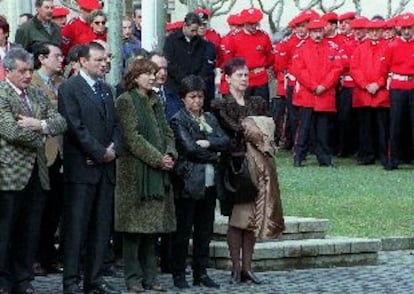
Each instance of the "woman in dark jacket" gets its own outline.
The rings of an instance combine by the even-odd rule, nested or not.
[[[225,64],[225,78],[229,85],[229,94],[221,100],[214,106],[218,113],[218,118],[223,128],[231,139],[231,146],[223,155],[223,166],[242,166],[246,159],[249,166],[248,170],[253,176],[248,175],[257,189],[257,194],[253,190],[254,199],[241,203],[235,200],[248,194],[245,187],[242,192],[235,191],[234,198],[230,199],[230,192],[226,192],[221,205],[222,214],[230,216],[227,236],[232,265],[231,283],[237,283],[245,281],[250,281],[257,284],[261,283],[260,279],[252,272],[251,265],[254,246],[257,238],[262,239],[275,239],[280,233],[284,227],[280,201],[280,194],[277,181],[277,176],[272,155],[259,158],[258,156],[252,160],[247,147],[260,148],[266,138],[271,138],[257,128],[246,128],[246,117],[252,117],[261,118],[257,121],[264,121],[267,125],[274,126],[273,120],[269,125],[269,113],[266,101],[260,97],[246,95],[249,71],[244,60],[240,58],[233,58]],[[242,253],[242,265],[240,269],[240,253]],[[266,203],[265,208],[262,203]]]
[[[177,230],[172,237],[172,251],[174,255],[172,259],[172,271],[175,286],[182,289],[189,287],[185,277],[186,260],[190,235],[193,231],[193,285],[218,288],[219,287],[207,274],[206,270],[209,258],[209,245],[213,231],[216,197],[216,165],[219,159],[219,153],[228,147],[229,140],[213,115],[202,111],[205,87],[202,79],[197,76],[191,75],[183,79],[180,91],[180,95],[185,107],[172,117],[171,124],[175,136],[178,155],[176,166],[176,172],[180,180],[175,185],[175,200],[177,223]]]

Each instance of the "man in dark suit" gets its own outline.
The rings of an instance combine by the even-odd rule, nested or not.
[[[79,288],[80,276],[79,268],[81,252],[85,249],[84,267],[84,293],[120,293],[108,284],[102,277],[101,271],[111,229],[112,213],[115,179],[115,159],[120,150],[120,130],[118,125],[110,86],[102,81],[106,71],[105,48],[98,43],[92,42],[83,46],[79,51],[79,56],[81,67],[79,75],[72,77],[61,85],[58,92],[58,110],[68,121],[68,131],[65,135],[63,143],[65,192],[63,213],[64,249],[64,264],[63,283],[64,293],[83,293]]]
[[[36,87],[30,85],[33,71],[33,60],[31,55],[22,48],[10,49],[3,60],[3,64],[6,70],[6,79],[0,83],[0,249],[0,293],[5,294],[9,292],[19,294],[24,293],[29,294],[35,292],[30,282],[33,278],[32,266],[39,239],[39,232],[42,213],[46,197],[46,191],[50,189],[45,151],[46,137],[62,134],[66,128],[66,123],[64,119],[56,110],[42,91]]]

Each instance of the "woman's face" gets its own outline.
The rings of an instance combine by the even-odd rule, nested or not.
[[[99,35],[104,34],[104,33],[106,29],[105,24],[106,26],[106,20],[104,16],[96,16],[93,20],[91,24],[91,26],[94,32],[95,33]]]
[[[246,91],[249,85],[248,75],[249,73],[247,66],[238,69],[230,75],[226,75],[226,80],[231,88],[236,90],[239,91]]]
[[[153,72],[143,73],[138,76],[135,80],[137,84],[138,89],[139,89],[145,92],[149,92],[154,87],[155,77],[155,71]]]
[[[183,99],[182,98],[185,107],[187,111],[192,112],[190,113],[198,114],[200,113],[203,106],[204,98],[204,92],[202,91],[194,91],[187,93]]]

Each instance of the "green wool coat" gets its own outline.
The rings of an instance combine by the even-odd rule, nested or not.
[[[150,166],[155,167],[159,166],[165,153],[170,153],[175,159],[177,156],[173,133],[168,124],[163,111],[163,106],[159,107],[161,102],[158,96],[153,93],[148,97],[140,95],[140,99],[145,99],[145,107],[153,123],[157,123],[156,118],[156,111],[161,111],[162,120],[157,122],[167,136],[167,146],[166,150],[158,150],[139,134],[138,129],[138,121],[135,107],[129,92],[126,92],[117,99],[116,104],[122,131],[124,151],[117,161],[117,183],[115,191],[115,231],[134,233],[163,233],[175,231],[176,227],[176,221],[174,205],[174,200],[171,187],[171,192],[167,194],[163,200],[148,200],[142,201],[137,193],[137,185],[138,181],[136,173],[136,165],[139,160]]]

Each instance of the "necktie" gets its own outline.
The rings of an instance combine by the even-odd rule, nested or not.
[[[25,91],[22,91],[20,95],[22,101],[25,107],[27,112],[31,115],[32,115],[31,110],[31,108]]]
[[[165,92],[163,86],[162,88],[161,86],[159,91],[162,102],[164,104],[166,103],[166,99]]]
[[[102,87],[101,82],[97,81],[93,86],[95,94],[97,100],[100,104],[104,105],[105,100],[104,93]]]

